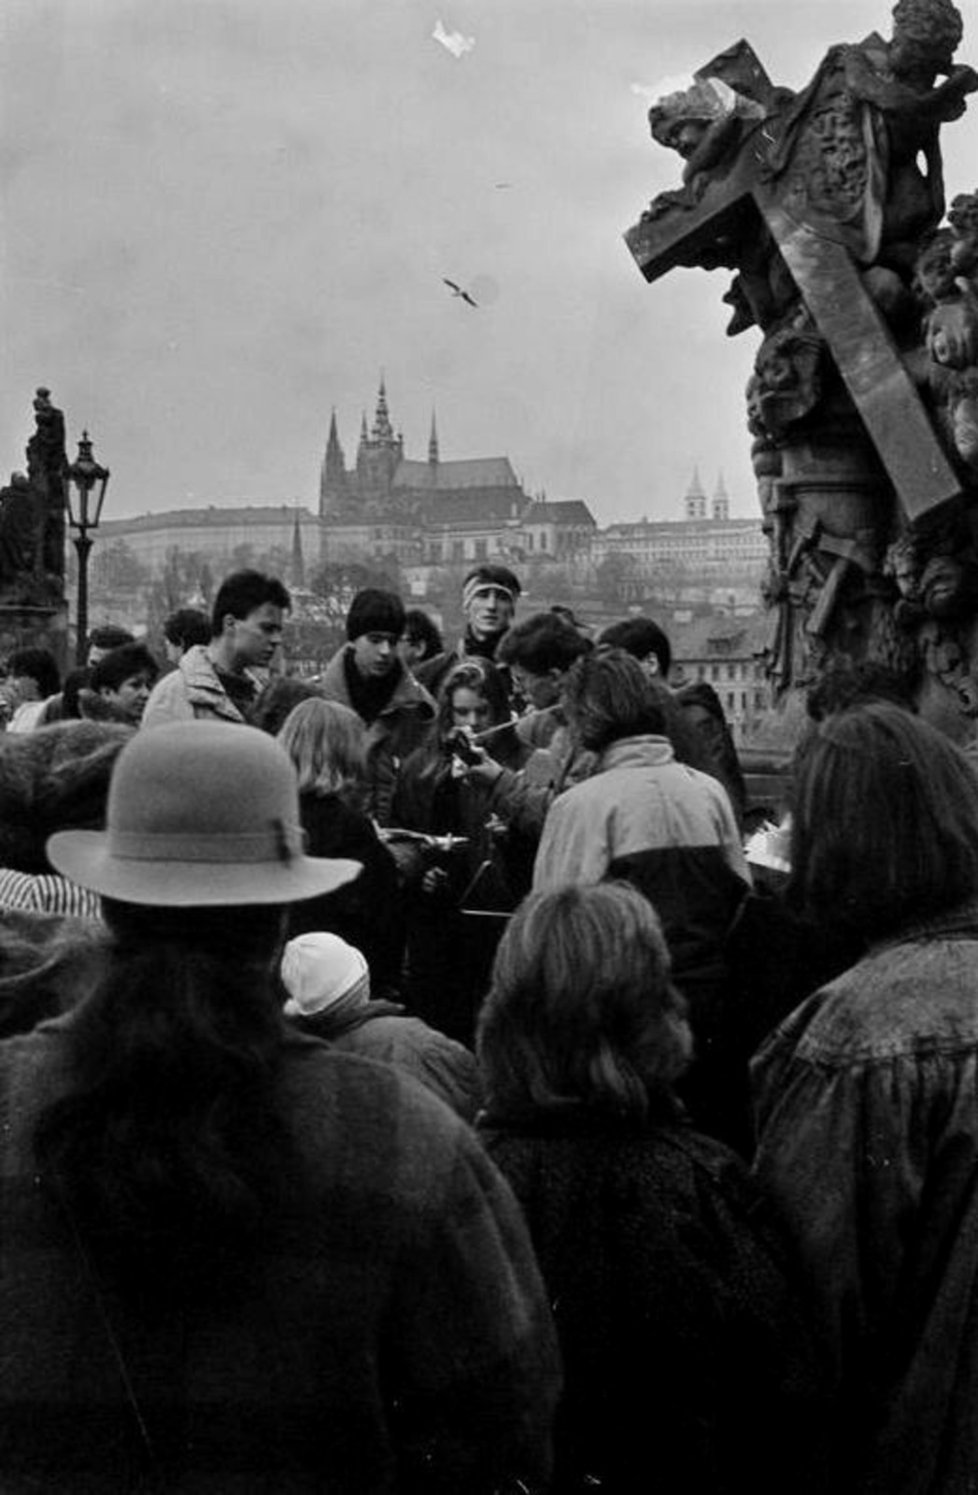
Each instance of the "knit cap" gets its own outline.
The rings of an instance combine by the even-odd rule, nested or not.
[[[379,589],[368,588],[360,591],[353,598],[346,621],[346,636],[351,642],[367,633],[380,633],[389,634],[399,639],[403,632],[405,624],[405,610],[400,598],[394,593]]]
[[[289,1017],[309,1017],[328,1011],[332,1015],[364,1005],[370,998],[369,968],[362,953],[335,934],[324,932],[310,932],[295,937],[286,944],[281,963],[281,978],[289,996],[283,1010]]]

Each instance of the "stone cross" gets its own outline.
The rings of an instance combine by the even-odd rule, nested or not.
[[[705,173],[700,191],[663,195],[673,202],[657,216],[646,215],[625,233],[625,241],[645,278],[651,283],[678,265],[718,263],[717,247],[726,239],[744,239],[758,215],[768,229],[836,365],[909,521],[919,523],[932,518],[960,495],[963,487],[944,451],[916,387],[900,357],[880,310],[866,289],[849,250],[791,216],[785,205],[783,185],[766,170],[774,137],[763,119],[752,124],[725,168]],[[755,68],[771,88],[755,59]]]

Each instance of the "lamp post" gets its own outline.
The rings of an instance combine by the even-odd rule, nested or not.
[[[73,532],[72,537],[77,553],[78,567],[76,615],[76,664],[84,665],[87,655],[88,607],[88,560],[93,542],[88,532],[98,527],[110,472],[95,461],[92,452],[92,444],[87,431],[83,431],[76,461],[68,467],[67,495],[69,523]],[[72,489],[75,489],[75,499],[72,503]]]

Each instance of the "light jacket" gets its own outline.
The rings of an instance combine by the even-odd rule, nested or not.
[[[533,891],[549,891],[566,884],[594,884],[608,877],[623,877],[640,888],[658,910],[679,977],[715,963],[738,904],[749,888],[749,873],[728,796],[721,785],[708,775],[675,761],[671,744],[664,738],[652,735],[620,739],[602,753],[596,774],[572,786],[554,800],[548,812],[534,868]]]
[[[243,723],[245,718],[227,695],[205,645],[195,645],[185,652],[174,670],[162,677],[155,685],[146,704],[141,724],[144,728],[172,722],[200,719]]]
[[[365,811],[382,825],[388,824],[397,775],[402,761],[421,741],[437,712],[432,697],[410,672],[402,668],[393,694],[374,721],[366,727],[367,783]],[[332,657],[322,677],[320,688],[324,697],[356,710],[349,693],[344,666],[344,655],[350,646],[346,645]]]

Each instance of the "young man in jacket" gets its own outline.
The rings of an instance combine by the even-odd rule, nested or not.
[[[282,640],[284,614],[291,606],[289,593],[279,579],[256,570],[243,570],[230,574],[221,584],[213,605],[210,644],[192,646],[183,654],[175,669],[158,681],[147,702],[142,721],[143,728],[175,721],[201,719],[247,723],[260,685],[252,670],[268,668]]]

